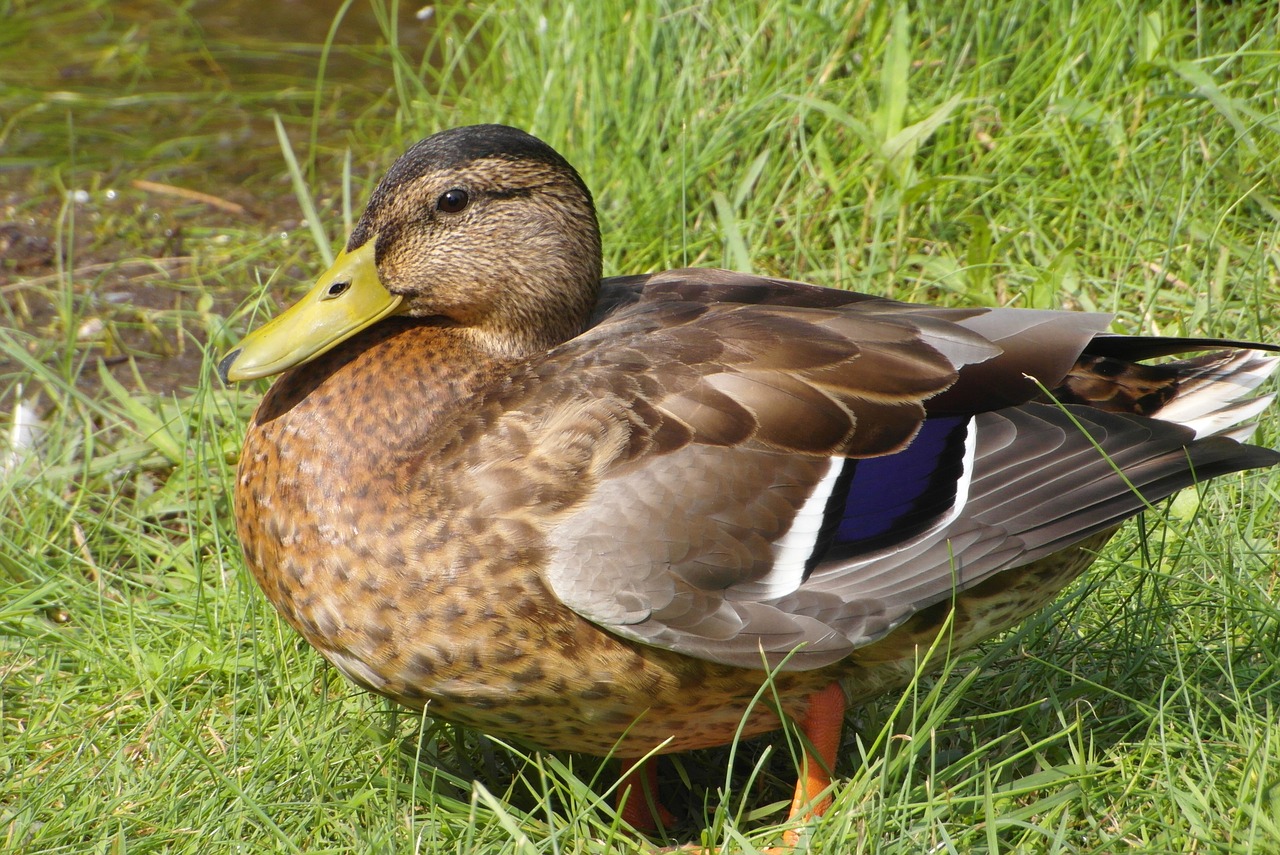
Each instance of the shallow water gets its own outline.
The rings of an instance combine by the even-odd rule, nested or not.
[[[234,245],[246,238],[309,244],[271,118],[279,115],[304,166],[313,151],[318,185],[337,190],[342,152],[352,146],[350,119],[393,114],[388,23],[369,2],[356,2],[346,11],[327,55],[323,46],[342,3],[337,0],[205,0],[184,6],[158,0],[21,4],[0,33],[0,336],[8,326],[30,336],[22,345],[45,359],[104,360],[123,381],[132,377],[122,366],[133,356],[147,386],[159,392],[191,386],[202,366],[199,346],[213,321],[232,313],[272,270],[246,270],[209,286],[205,266],[221,240]],[[399,8],[394,23],[396,43],[407,56],[421,57],[431,43],[436,18],[411,5]],[[0,356],[0,400],[22,373]],[[96,370],[81,370],[82,384],[94,388]],[[301,279],[312,270],[290,271]]]
[[[147,164],[164,171],[198,151],[203,155],[188,173],[240,181],[261,171],[281,168],[270,116],[276,110],[295,128],[308,121],[317,102],[322,111],[365,108],[385,92],[391,81],[385,29],[368,3],[354,4],[342,19],[328,56],[323,79],[319,78],[324,41],[341,3],[336,0],[286,0],[266,3],[247,0],[203,0],[183,11],[166,2],[135,0],[108,4],[89,4],[18,16],[13,29],[0,39],[1,105],[6,116],[0,172],[22,167],[66,165],[81,169]],[[411,55],[429,41],[434,15],[419,20],[412,8],[402,8],[397,19],[399,44]],[[321,141],[340,141],[344,128],[320,121]],[[245,157],[266,148],[267,162],[258,166]]]

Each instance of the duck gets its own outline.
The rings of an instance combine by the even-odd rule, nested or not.
[[[248,335],[217,365],[224,383],[276,376],[247,426],[234,487],[234,517],[247,566],[273,607],[326,659],[355,684],[437,718],[538,748],[621,758],[626,771],[617,791],[621,817],[643,832],[672,820],[654,791],[653,757],[728,743],[795,724],[804,736],[789,827],[816,820],[827,806],[846,708],[906,685],[916,674],[1005,630],[1042,608],[1086,570],[1122,523],[1182,489],[1225,474],[1276,465],[1280,452],[1247,442],[1272,395],[1256,392],[1276,367],[1275,346],[1233,340],[1117,335],[1108,314],[998,307],[939,307],[725,270],[692,268],[603,279],[601,237],[591,192],[571,163],[545,142],[517,128],[490,124],[446,129],[410,147],[380,180],[335,262],[297,303]]]

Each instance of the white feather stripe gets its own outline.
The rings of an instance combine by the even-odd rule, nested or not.
[[[962,473],[957,483],[955,502],[945,521],[940,525],[948,525],[962,513],[968,501],[974,470],[978,445],[977,438],[977,419],[971,417],[966,425],[965,449]]]
[[[758,580],[736,586],[740,592],[762,600],[783,596],[797,589],[804,578],[806,563],[812,555],[824,520],[828,502],[846,462],[846,458],[834,457],[829,459],[826,471],[797,512],[788,531],[773,544],[774,563],[769,572]]]

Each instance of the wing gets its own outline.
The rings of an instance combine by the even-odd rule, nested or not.
[[[1107,323],[1106,317],[1081,313],[927,308],[736,274],[676,271],[656,278],[619,280],[606,290],[597,326],[521,371],[487,405],[485,441],[519,452],[515,457],[480,448],[469,468],[489,514],[527,513],[548,585],[568,607],[620,635],[709,660],[748,667],[784,660],[788,668],[818,668],[883,635],[917,611],[997,573],[1070,545],[1125,518],[1199,478],[1275,462],[1276,454],[1219,437],[1196,441],[1194,429],[1135,415],[1032,402],[1042,389],[1082,375],[1076,360]],[[1211,383],[1215,399],[1198,409],[1240,415]]]

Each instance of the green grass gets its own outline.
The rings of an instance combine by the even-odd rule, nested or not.
[[[934,3],[908,13],[870,2],[638,3],[627,13],[597,2],[441,7],[425,26],[405,10],[353,2],[324,50],[330,19],[301,22],[287,40],[217,29],[186,3],[0,2],[0,216],[49,243],[33,265],[0,255],[0,405],[33,395],[49,426],[38,453],[0,476],[0,849],[29,852],[627,852],[648,846],[599,807],[611,779],[594,761],[511,749],[400,710],[353,689],[275,617],[244,570],[227,503],[240,433],[260,389],[222,389],[206,364],[254,320],[292,297],[322,265],[313,226],[335,243],[382,171],[411,141],[446,126],[484,120],[518,124],[547,139],[581,169],[599,204],[609,273],[716,264],[915,300],[1112,310],[1118,331],[1280,337],[1280,53],[1275,10],[1262,4],[1002,2]],[[1280,852],[1280,487],[1264,473],[1227,479],[1122,533],[1087,577],[1046,612],[900,696],[880,698],[851,713],[835,809],[810,835],[811,852]],[[677,837],[746,852],[775,843],[791,760],[782,739],[682,757],[667,773],[691,820]],[[320,222],[304,223],[273,128],[278,114]],[[137,178],[199,190],[246,207],[245,214],[137,188]],[[1280,445],[1280,414],[1267,413],[1256,440]]]

